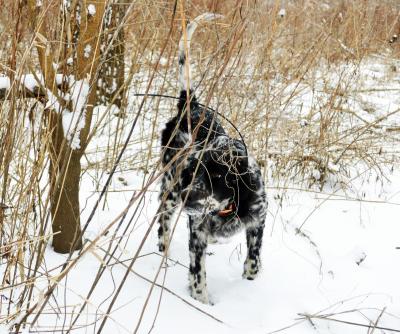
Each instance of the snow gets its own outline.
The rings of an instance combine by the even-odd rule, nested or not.
[[[278,16],[282,17],[282,18],[286,16],[286,9],[285,8],[281,8],[278,13]]]
[[[40,87],[45,85],[43,75],[40,73],[36,73],[34,74],[27,74],[21,75],[20,82],[25,88],[33,92],[36,88]],[[9,89],[10,87],[10,79],[7,77],[0,77],[0,89]],[[60,85],[65,76],[61,74],[56,74],[56,83]]]
[[[46,88],[47,99],[45,108],[50,108],[62,114],[62,121],[64,133],[72,149],[80,149],[80,140],[79,138],[81,129],[85,126],[85,111],[89,90],[89,85],[87,79],[76,81],[71,77],[67,79],[71,89],[68,94],[64,94],[58,90],[58,95],[68,102],[72,101],[72,111],[61,106],[59,99],[50,90]],[[27,74],[21,76],[20,82],[29,90],[31,91],[40,86],[45,88],[43,74]],[[9,89],[10,85],[10,80],[6,77],[0,77],[0,89],[3,88]],[[56,74],[56,83],[60,85],[65,78],[62,74]]]
[[[71,0],[63,0],[63,5],[66,9],[70,9],[71,5]]]
[[[26,74],[22,75],[19,81],[25,88],[32,92],[36,89],[40,87],[44,88],[45,86],[43,75],[40,72],[35,74]],[[50,90],[46,88],[47,100],[45,108],[51,108],[58,112],[62,109],[57,98]],[[10,89],[10,81],[8,77],[0,77],[0,89]],[[56,74],[56,79],[57,85],[61,83],[64,77],[62,74]]]
[[[400,181],[400,171],[397,165],[393,172],[384,172],[389,179],[381,182],[369,168],[358,162],[349,176],[349,187],[345,189],[330,187],[321,192],[285,181],[283,185],[271,180],[268,184],[269,209],[262,252],[263,270],[255,281],[244,281],[241,277],[246,250],[244,233],[209,246],[207,261],[207,282],[213,306],[202,304],[190,298],[187,287],[188,243],[187,216],[178,218],[167,265],[162,265],[162,258],[157,251],[157,232],[154,226],[132,270],[137,273],[164,286],[178,296],[164,290],[158,314],[157,309],[161,290],[155,286],[137,333],[149,333],[156,318],[152,333],[269,333],[285,328],[281,333],[306,334],[316,333],[365,334],[367,329],[321,319],[301,320],[301,314],[324,315],[334,314],[330,318],[366,324],[374,323],[385,309],[377,325],[399,329],[400,293],[398,289],[400,270],[395,270],[394,264],[400,260],[398,213],[400,198],[397,185]],[[113,321],[106,322],[106,332],[133,332],[151,287],[149,283],[134,274],[130,274],[112,312]],[[114,217],[124,209],[136,189],[141,189],[148,178],[145,174],[131,170],[128,164],[113,177],[111,189],[116,191],[108,194],[106,210],[96,213],[95,224],[90,226],[87,236],[92,239],[101,232]],[[142,204],[135,204],[131,212],[140,207],[141,213],[133,227],[116,235],[122,239],[123,248],[117,257],[128,265],[152,221],[157,209],[158,184],[152,184],[145,196]],[[362,115],[367,114],[358,106],[359,99],[368,100],[377,110],[371,117],[371,122],[397,107],[400,102],[388,93],[371,92],[366,89],[347,103]],[[107,297],[106,287],[118,285],[127,268],[121,264],[115,264],[103,279],[91,301],[94,305],[89,311],[107,312],[108,302],[101,304]],[[312,96],[308,87],[288,87],[288,97],[296,89],[301,91],[285,111],[291,116],[298,115],[300,126],[308,127]],[[389,82],[380,73],[385,73],[385,66],[375,61],[368,61],[361,71],[360,80],[368,87],[379,85],[399,89],[397,78]],[[85,282],[86,287],[76,285],[80,277],[89,276],[100,260],[86,257],[69,278],[68,286],[73,288],[75,294],[83,295],[92,282]],[[82,201],[90,207],[94,175],[88,174],[82,180]],[[141,142],[130,146],[128,156],[137,156],[149,150],[147,144]],[[320,74],[335,89],[341,78],[335,74],[342,70],[333,68],[330,77]],[[150,131],[151,123],[146,112],[140,124],[140,131]],[[221,323],[184,302],[177,296],[222,321]],[[339,173],[340,166],[329,161],[328,168]],[[106,145],[107,138],[100,138],[96,145]],[[313,175],[317,180],[321,173],[314,169]],[[136,111],[140,101],[131,101]],[[80,300],[69,296],[69,303]],[[97,249],[98,256],[104,254],[102,248]],[[160,264],[163,268],[157,277]],[[98,114],[104,114],[105,110],[101,109]],[[348,65],[349,74],[353,69]],[[394,114],[393,121],[399,120]]]
[[[62,106],[61,106],[57,97],[48,89],[47,90],[47,100],[45,106],[46,109],[52,109],[56,111],[56,112],[60,112],[62,110]]]
[[[168,60],[166,57],[162,56],[157,52],[150,53],[147,57],[149,60],[151,64],[156,65],[158,62],[160,66],[167,66],[168,64]]]
[[[84,56],[85,58],[89,58],[90,56],[90,54],[92,50],[92,48],[90,44],[87,44],[84,49]]]
[[[28,75],[23,75],[21,78],[21,82],[28,90],[32,91],[40,85],[44,85],[44,79],[42,74],[33,75],[31,74],[26,74]],[[39,83],[38,84],[37,79],[39,79]]]
[[[89,92],[89,85],[87,80],[78,80],[71,88],[72,111],[64,110],[62,114],[62,121],[64,134],[69,143],[71,148],[75,150],[80,148],[80,133],[81,129],[85,126],[85,114],[86,104]]]
[[[168,62],[168,59],[164,57],[161,57],[159,62],[161,66],[167,66]]]
[[[18,323],[19,325],[26,315],[27,312],[20,312],[18,316],[11,321],[8,325],[10,331],[12,331],[14,326]],[[38,294],[37,300],[35,300],[31,303],[34,305],[37,305],[37,308],[41,308],[40,307],[43,302],[45,298],[43,291],[40,291]],[[23,332],[21,333],[26,333],[29,331],[26,329],[21,331]],[[25,309],[28,310],[28,308]]]
[[[149,182],[149,169],[144,169],[149,150],[159,151],[158,143],[139,139],[152,137],[153,130],[157,134],[175,104],[175,100],[150,100],[142,114],[121,163],[112,179],[109,191],[85,234],[85,239],[94,240],[114,221],[114,224],[91,252],[87,253],[59,285],[50,303],[31,331],[51,331],[71,322],[85,299],[100,266],[104,265],[104,253],[112,239],[121,242],[77,323],[75,333],[91,333],[96,331],[144,236],[151,227],[149,235],[109,315],[103,333],[132,333],[138,325],[139,317],[151,288],[151,281],[156,278],[156,282],[137,332],[142,333],[153,333],[194,333],[265,334],[277,331],[287,334],[366,334],[367,328],[332,321],[328,318],[368,325],[377,322],[378,326],[399,330],[400,291],[398,287],[400,272],[397,268],[400,258],[400,225],[398,221],[400,202],[400,167],[382,165],[386,178],[379,177],[371,168],[358,161],[349,172],[346,189],[329,184],[321,191],[290,180],[276,181],[266,174],[269,206],[262,251],[263,270],[255,281],[246,281],[241,278],[246,251],[245,237],[243,233],[209,246],[207,260],[207,282],[213,306],[201,304],[190,297],[187,286],[188,242],[187,216],[178,217],[167,264],[157,250],[157,229],[151,226],[158,204],[158,183],[150,183],[142,201],[135,200],[124,221],[114,220],[124,210],[133,196]],[[98,132],[86,151],[80,194],[83,225],[87,219],[109,172],[107,167],[95,169],[90,166],[98,164],[102,166],[109,156],[110,138],[117,137],[118,120],[106,117],[115,113],[115,107],[94,107],[94,124],[105,124]],[[384,75],[386,66],[375,60],[366,62],[359,79],[367,90],[355,90],[346,103],[349,108],[370,122],[395,111],[400,102],[390,89],[399,89],[399,76],[389,80]],[[321,72],[313,91],[308,87],[300,85],[287,87],[286,96],[296,95],[282,113],[292,117],[304,132],[319,115],[310,113],[314,107],[310,101],[317,98],[326,103],[321,86],[336,88],[340,81],[340,68],[333,68],[331,77]],[[64,130],[72,147],[79,148],[79,132],[82,128],[89,86],[86,80],[76,82],[71,91],[72,110],[62,110]],[[35,301],[59,272],[58,266],[66,261],[66,255],[57,254],[47,247],[42,266],[52,273],[35,281]],[[150,112],[157,101],[165,104],[166,113],[155,126]],[[128,108],[135,116],[142,99],[130,95]],[[385,125],[398,124],[400,116],[395,113],[384,121]],[[340,166],[329,161],[328,168],[339,173]],[[369,91],[375,86],[387,88],[387,92]],[[312,169],[312,177],[320,179],[320,170]],[[380,138],[386,149],[393,148]],[[0,333],[9,331],[0,324]],[[375,334],[391,332],[376,329]],[[345,64],[349,72],[353,71],[350,64]],[[123,132],[121,141],[125,140],[127,133]],[[140,214],[134,215],[136,208]]]
[[[397,249],[400,227],[397,220],[400,200],[396,185],[400,180],[400,171],[392,175],[392,182],[387,184],[377,193],[373,183],[366,187],[367,197],[361,200],[356,193],[346,197],[342,194],[326,194],[301,190],[289,190],[273,187],[268,190],[270,206],[262,253],[263,271],[255,281],[246,281],[241,278],[243,263],[245,256],[245,238],[243,233],[221,243],[210,245],[208,250],[207,267],[208,287],[214,306],[204,305],[190,298],[187,290],[188,234],[185,216],[179,219],[173,239],[166,272],[163,268],[156,281],[188,302],[223,322],[222,324],[185,303],[176,296],[164,291],[159,312],[156,317],[156,311],[161,289],[156,287],[151,297],[138,333],[148,333],[155,318],[154,333],[165,333],[168,328],[175,333],[268,333],[289,326],[283,333],[304,334],[317,333],[365,334],[365,329],[322,320],[298,320],[300,314],[336,314],[333,318],[362,323],[369,323],[365,319],[376,320],[383,308],[386,308],[379,325],[400,329],[400,322],[395,316],[400,306],[400,293],[397,287],[400,277],[400,272],[393,267],[400,255]],[[138,276],[130,274],[112,314],[112,321],[107,322],[105,332],[131,332],[136,327],[139,315],[151,285]],[[95,222],[90,228],[86,236],[92,240],[127,204],[133,192],[122,190],[141,187],[143,175],[132,172],[122,172],[113,177],[112,188],[120,192],[109,192],[106,210],[96,213]],[[67,300],[60,296],[60,305],[81,303],[92,282],[107,241],[105,237],[93,255],[86,255],[69,276]],[[120,234],[124,247],[118,256],[120,261],[131,260],[156,211],[157,202],[156,184],[146,196],[140,219],[134,227],[134,233]],[[127,268],[122,264],[116,264],[108,269],[91,299],[88,314],[81,317],[80,324],[90,323],[94,311],[103,314],[108,304],[100,305],[114,290],[114,284],[119,284]],[[153,229],[133,269],[138,274],[153,280],[162,261],[162,257],[156,252],[157,232]],[[93,174],[84,176],[81,187],[81,201],[91,207],[94,199],[86,203],[91,194]],[[46,264],[53,267],[65,260],[65,256],[55,254],[48,248]],[[54,325],[55,318],[50,315],[42,318],[41,327]],[[361,264],[356,262],[362,254],[366,255]],[[279,194],[284,199],[281,203],[274,199]],[[60,293],[63,289],[65,282],[60,285]],[[82,330],[76,333],[86,333]]]
[[[88,14],[90,16],[94,16],[96,13],[96,8],[94,4],[89,4],[87,8]]]
[[[9,89],[10,87],[10,81],[8,77],[0,77],[0,89]]]
[[[312,172],[312,175],[315,180],[320,180],[321,176],[320,171],[316,169],[315,168]]]

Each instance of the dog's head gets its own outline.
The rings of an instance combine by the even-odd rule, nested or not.
[[[226,136],[219,136],[212,141],[203,152],[199,151],[189,157],[187,165],[182,172],[182,190],[181,194],[185,209],[191,214],[196,215],[200,215],[209,214],[214,215],[223,211],[234,203],[237,208],[239,188],[242,178],[248,171],[248,160],[245,147],[241,141],[230,138]]]

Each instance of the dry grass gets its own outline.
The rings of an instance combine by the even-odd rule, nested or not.
[[[334,1],[288,1],[285,17],[280,16],[280,1],[249,2],[237,0],[198,0],[186,2],[185,17],[192,18],[205,11],[215,10],[227,16],[219,24],[206,26],[197,33],[192,50],[195,78],[200,84],[197,92],[203,102],[217,108],[236,124],[245,138],[249,149],[265,167],[265,176],[282,184],[294,181],[309,186],[316,184],[321,187],[327,182],[341,184],[343,176],[349,175],[355,162],[362,161],[384,178],[383,165],[397,163],[399,155],[394,149],[399,141],[397,128],[382,130],[388,115],[377,116],[374,121],[361,120],[357,110],[349,108],[349,99],[354,98],[362,80],[360,68],[370,57],[378,54],[390,59],[387,66],[395,71],[400,53],[400,43],[387,43],[392,35],[400,32],[400,6],[396,0]],[[0,208],[1,230],[0,258],[2,263],[0,297],[0,324],[12,321],[37,298],[36,281],[51,276],[43,257],[50,234],[46,147],[49,143],[43,108],[33,100],[21,99],[12,91],[9,99],[0,104],[0,202],[10,207]],[[179,9],[171,29],[170,22],[173,11],[173,1],[136,1],[134,10],[125,23],[127,49],[126,60],[129,65],[127,84],[133,92],[144,92],[152,74],[156,77],[150,92],[177,95],[176,51],[181,25]],[[32,45],[25,9],[15,1],[0,2],[0,74],[16,77],[15,88],[19,83],[19,75],[37,70],[37,56]],[[125,118],[116,118],[109,107],[96,116],[94,139],[85,156],[84,173],[91,172],[96,190],[100,190],[100,180],[113,166],[124,142],[126,134],[137,114],[140,101],[130,94]],[[158,158],[159,127],[174,111],[174,100],[149,99],[140,116],[140,120],[126,154],[119,166],[120,170],[137,170],[152,174]],[[55,1],[46,0],[49,7],[47,27],[53,39],[51,46],[56,51],[60,38],[57,28]],[[309,95],[310,105],[302,105],[304,93]],[[112,240],[108,246],[111,250],[118,242]],[[234,130],[226,124],[232,135],[236,135]],[[159,54],[166,42],[165,52]]]

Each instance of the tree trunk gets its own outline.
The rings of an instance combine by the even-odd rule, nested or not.
[[[56,252],[66,253],[82,248],[82,231],[80,225],[79,187],[81,168],[80,160],[88,143],[93,110],[96,99],[96,84],[100,69],[100,50],[106,50],[100,39],[107,0],[81,0],[75,1],[63,0],[60,13],[63,17],[64,42],[60,51],[66,58],[61,61],[71,67],[69,71],[66,67],[63,72],[74,76],[76,85],[81,86],[70,87],[74,100],[67,101],[59,97],[55,79],[54,57],[49,46],[50,42],[46,38],[46,33],[43,21],[34,22],[36,26],[35,33],[39,33],[40,38],[35,39],[40,65],[44,78],[46,88],[53,95],[58,96],[61,107],[57,110],[49,110],[48,125],[51,132],[51,141],[48,148],[50,156],[50,200],[52,221],[53,239],[52,244]],[[67,113],[74,113],[76,117],[84,117],[84,127],[74,130],[79,132],[79,145],[73,144],[64,135],[63,116]],[[28,7],[32,17],[37,17],[41,9],[41,3],[34,0],[28,0]],[[122,45],[116,44],[112,49],[121,50]],[[110,74],[112,76],[116,70],[114,68]],[[89,87],[88,93],[83,87]],[[122,64],[117,61],[118,67]],[[82,107],[82,98],[85,102]]]
[[[79,190],[81,167],[80,160],[82,156],[80,150],[72,150],[64,139],[61,116],[51,111],[50,124],[52,132],[52,143],[53,147],[50,148],[50,170],[49,168],[50,180],[51,208],[53,239],[52,244],[56,252],[61,253],[68,253],[82,247],[82,241],[80,221]]]
[[[108,6],[106,16],[106,20],[104,20],[104,33],[102,38],[101,61],[101,67],[98,80],[97,81],[97,99],[96,103],[105,105],[114,104],[120,108],[121,108],[125,91],[124,82],[124,73],[125,69],[124,56],[125,50],[124,39],[125,39],[123,27],[119,27],[124,17],[127,4],[126,0],[113,0]]]
[[[79,185],[81,169],[80,160],[88,143],[88,138],[92,118],[93,108],[96,96],[96,87],[95,83],[99,72],[99,56],[102,42],[98,44],[102,28],[101,24],[105,10],[106,0],[88,0],[80,2],[78,6],[70,10],[78,11],[76,17],[81,18],[71,23],[79,26],[76,31],[76,52],[74,56],[75,80],[87,80],[90,90],[83,110],[70,111],[81,114],[84,110],[85,124],[80,131],[80,148],[72,149],[65,139],[62,122],[61,115],[57,114],[53,118],[54,131],[52,135],[54,150],[51,172],[51,204],[54,251],[63,253],[82,248],[82,236],[80,224]]]

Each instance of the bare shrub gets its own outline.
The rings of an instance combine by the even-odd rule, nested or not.
[[[99,107],[94,111],[90,143],[82,159],[82,173],[92,180],[94,198],[101,191],[104,178],[113,168],[132,125],[138,119],[134,133],[118,166],[118,171],[137,170],[143,177],[135,204],[141,202],[156,171],[159,153],[159,131],[168,117],[175,113],[175,99],[148,97],[145,103],[133,94],[149,92],[177,96],[176,52],[183,19],[190,19],[205,11],[216,11],[225,15],[225,19],[198,31],[192,47],[194,78],[198,85],[197,92],[202,102],[218,110],[234,123],[244,137],[249,149],[264,166],[264,175],[272,182],[287,184],[291,182],[321,188],[326,185],[348,187],[353,166],[360,161],[384,178],[382,166],[398,162],[399,127],[390,121],[399,110],[381,108],[368,98],[379,93],[379,87],[366,86],[365,68],[386,91],[385,81],[398,73],[400,44],[396,39],[389,43],[394,34],[399,34],[399,3],[393,0],[341,1],[287,1],[286,11],[281,11],[281,1],[194,0],[187,3],[183,13],[169,1],[151,1],[139,0],[125,22],[126,72],[126,113],[124,118],[116,118],[110,105]],[[47,113],[37,99],[20,99],[17,95],[22,73],[38,71],[38,57],[28,28],[30,19],[20,1],[0,2],[0,74],[15,78],[12,94],[0,104],[0,217],[1,233],[0,258],[2,262],[1,323],[9,324],[43,297],[37,290],[38,283],[46,280],[47,293],[59,278],[59,268],[48,268],[45,256],[51,235],[48,171],[50,161],[45,153],[51,143],[49,130],[46,126]],[[51,48],[55,53],[63,39],[57,15],[58,2],[46,0],[43,6],[49,6],[46,26]],[[117,231],[114,238],[107,239],[106,244],[108,250],[123,248],[121,231]],[[99,272],[104,269],[103,264],[120,257],[122,253],[105,253]],[[130,236],[140,212],[137,208],[125,233]],[[239,135],[226,121],[225,126],[233,137]],[[80,315],[76,308],[68,315],[74,319]],[[100,206],[107,208],[107,193]],[[39,316],[42,310],[32,310],[31,314]],[[93,280],[93,289],[99,281]],[[58,313],[49,307],[48,312]],[[83,210],[90,210],[84,203]]]

